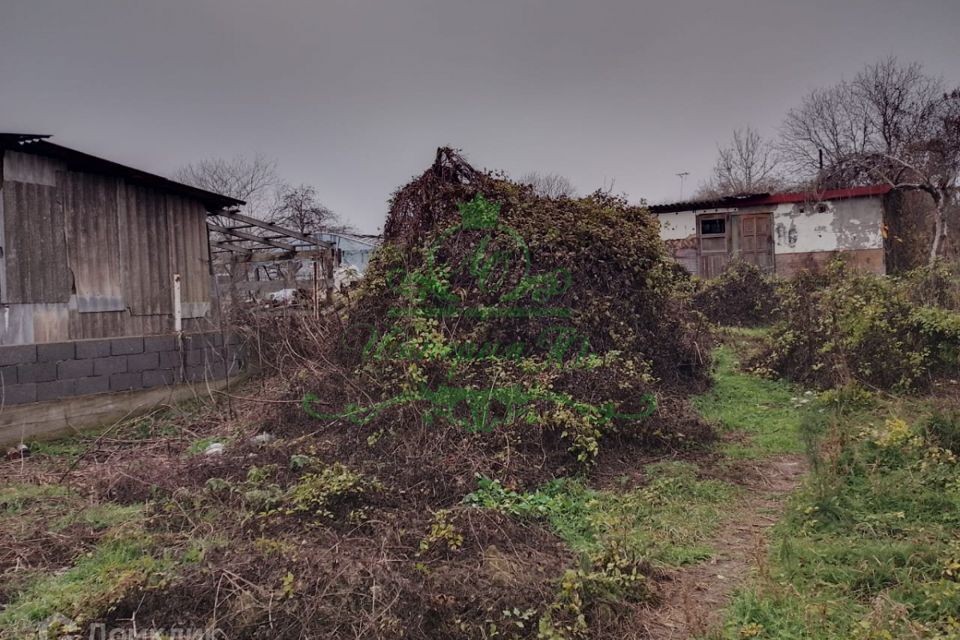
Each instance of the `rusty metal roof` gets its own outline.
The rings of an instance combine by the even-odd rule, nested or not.
[[[884,195],[891,190],[891,186],[883,184],[879,184],[811,192],[789,192],[773,193],[767,192],[735,195],[715,199],[695,200],[655,205],[649,207],[650,211],[655,214],[712,209],[736,208],[787,203],[812,202],[821,202],[833,200]]]
[[[751,193],[710,199],[692,200],[654,205],[650,206],[649,210],[654,213],[667,213],[683,211],[727,208],[744,206],[748,206],[747,203],[757,200],[761,200],[772,195],[769,193]]]
[[[67,167],[76,171],[121,177],[129,182],[188,197],[202,202],[210,212],[217,212],[221,209],[246,204],[240,200],[181,183],[153,174],[49,142],[50,135],[19,133],[0,133],[0,148],[55,158],[65,163]]]

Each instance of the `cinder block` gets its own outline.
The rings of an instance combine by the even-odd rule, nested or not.
[[[178,369],[181,365],[181,355],[179,351],[159,352],[159,363],[158,365],[160,369]]]
[[[127,372],[135,372],[158,369],[159,365],[159,354],[155,352],[151,353],[144,353],[127,356]]]
[[[140,372],[134,373],[117,373],[110,376],[110,387],[111,391],[122,391],[142,388],[142,376]]]
[[[111,355],[111,340],[87,340],[75,342],[76,354],[76,359],[99,358],[106,357]]]
[[[15,405],[36,402],[37,398],[36,384],[31,383],[4,386],[2,390],[3,405]]]
[[[206,350],[202,349],[193,349],[185,352],[185,362],[187,366],[195,366],[202,365],[208,361]]]
[[[74,379],[93,375],[94,364],[94,360],[87,359],[83,360],[72,360],[62,361],[58,363],[58,377],[61,379]]]
[[[75,343],[71,342],[64,342],[60,343],[37,344],[37,362],[58,362],[66,360],[71,360],[75,358]]]
[[[110,377],[105,375],[103,376],[92,376],[76,379],[76,395],[89,395],[107,392],[110,390]]]
[[[52,362],[44,362],[46,363],[25,364],[18,366],[18,383],[43,382],[53,381],[57,379],[57,364]]]
[[[37,360],[37,350],[36,345],[18,345],[14,346],[8,346],[0,347],[0,366],[35,363]]]
[[[71,379],[69,380],[57,380],[49,382],[38,383],[36,387],[37,402],[62,399],[60,398],[76,395],[76,380]]]
[[[97,358],[92,361],[94,366],[93,371],[93,375],[99,376],[104,375],[109,375],[117,373],[125,373],[127,370],[127,356],[109,356],[111,357]]]
[[[125,355],[141,353],[144,351],[144,341],[142,337],[136,337],[132,338],[121,338],[111,340],[111,355]]]
[[[182,337],[181,348],[186,351],[189,350],[202,348],[207,343],[201,338],[201,334],[184,334]]]
[[[142,375],[142,383],[144,388],[149,388],[175,384],[177,380],[178,376],[176,372],[171,370],[152,370],[150,371],[144,371]]]
[[[144,338],[144,352],[157,352],[172,351],[177,349],[177,337],[173,335],[165,335],[161,336],[149,336]]]
[[[5,385],[13,385],[18,383],[18,375],[17,373],[18,367],[14,365],[0,367],[0,384]]]
[[[206,333],[189,334],[184,336],[184,350],[197,349],[211,347],[220,347],[223,343],[223,336],[218,332],[210,332]]]

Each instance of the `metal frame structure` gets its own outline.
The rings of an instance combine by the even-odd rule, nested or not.
[[[339,260],[338,250],[335,243],[321,240],[276,224],[245,215],[236,210],[223,210],[213,215],[237,223],[227,226],[208,220],[208,231],[219,235],[218,239],[210,238],[212,256],[229,256],[225,262],[235,265],[246,263],[266,262],[281,263],[301,259],[314,260],[313,279],[314,312],[318,313],[321,305],[320,280],[324,281],[324,304],[332,305],[334,269]],[[250,232],[252,228],[270,233],[262,235]]]

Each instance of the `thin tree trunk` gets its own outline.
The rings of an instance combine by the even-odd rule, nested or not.
[[[928,265],[933,266],[937,259],[940,247],[942,237],[946,235],[946,221],[947,197],[941,197],[936,199],[936,216],[933,243],[932,242]]]

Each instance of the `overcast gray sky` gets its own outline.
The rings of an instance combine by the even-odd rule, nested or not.
[[[166,175],[196,158],[262,152],[275,159],[287,181],[315,183],[325,203],[362,231],[375,231],[382,223],[389,193],[430,164],[437,145],[460,146],[475,165],[519,174],[532,170],[565,174],[584,193],[615,180],[615,190],[655,202],[679,197],[678,171],[690,171],[686,193],[709,175],[717,142],[727,138],[732,128],[749,124],[773,134],[785,112],[809,90],[852,75],[865,64],[892,53],[960,85],[960,0],[675,0],[661,3],[615,0],[0,0],[0,130],[55,134],[58,143]]]

